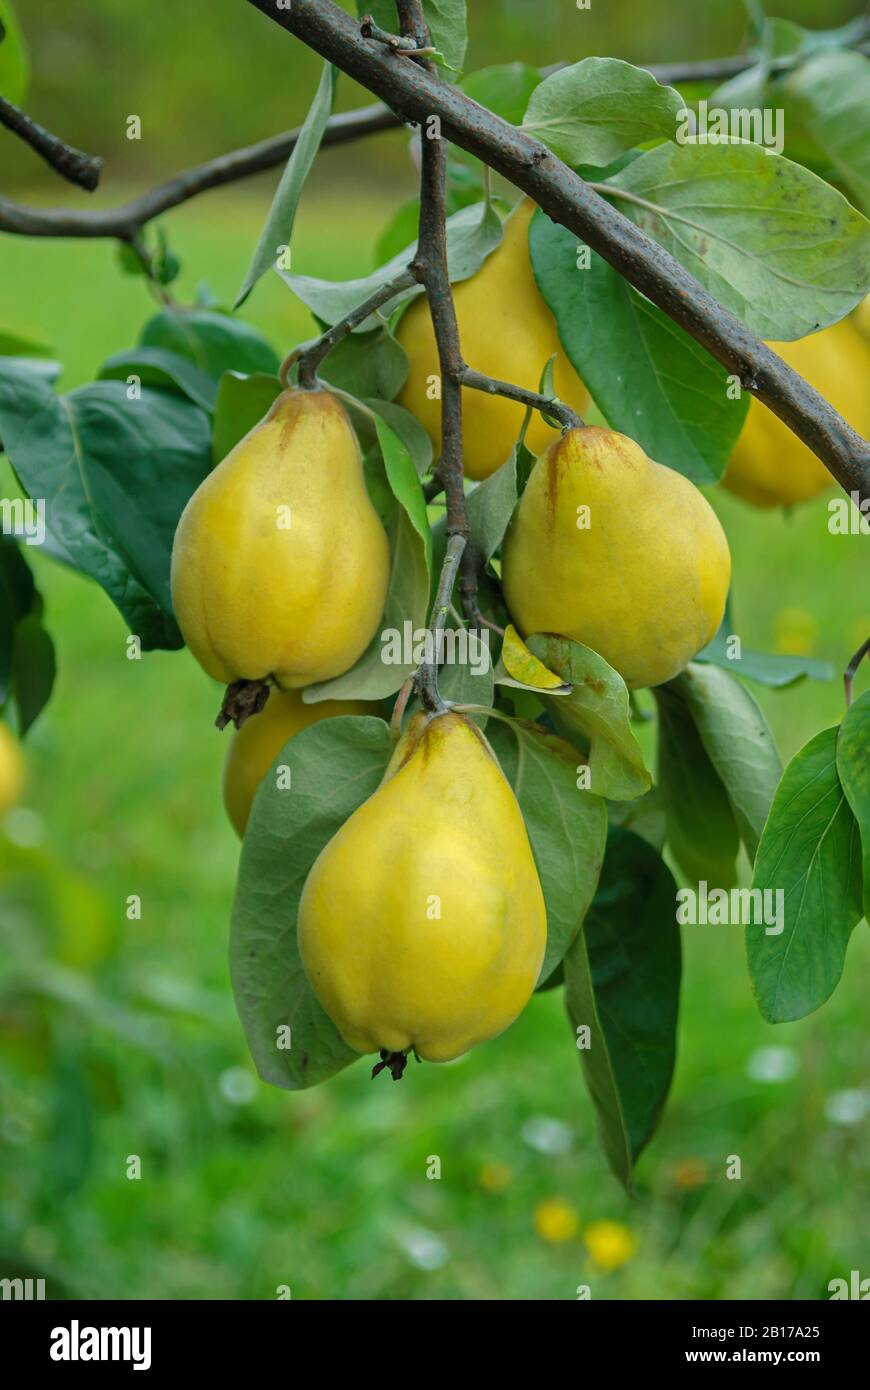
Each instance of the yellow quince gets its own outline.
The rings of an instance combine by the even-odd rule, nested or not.
[[[337,676],[353,665],[373,637],[384,608],[390,564],[387,536],[366,491],[356,437],[342,404],[329,392],[290,389],[279,396],[263,420],[249,432],[192,495],[178,523],[172,557],[172,601],[185,641],[207,673],[223,683],[273,677],[282,688],[296,688]]]
[[[342,715],[367,715],[380,712],[380,707],[361,701],[325,701],[309,704],[303,703],[301,692],[273,690],[262,712],[247,719],[239,730],[231,735],[224,763],[223,784],[224,805],[228,816],[239,837],[243,838],[256,791],[284,744],[301,730],[321,720]]]
[[[810,499],[833,485],[835,480],[819,458],[765,405],[753,397],[743,429],[721,480],[724,487],[752,504],[765,508],[792,505]],[[772,343],[768,345],[824,396],[859,434],[870,435],[870,344],[850,319],[846,319],[794,342]]]
[[[629,688],[657,685],[675,676],[714,636],[723,617],[730,577],[730,555],[724,532],[710,505],[694,485],[682,475],[649,459],[633,440],[609,429],[590,426],[568,430],[536,461],[505,538],[502,557],[503,588],[508,607],[523,637],[536,632],[556,633],[593,648],[621,674]]]
[[[359,1052],[416,1053],[422,1059],[443,1063],[501,1032],[515,1019],[533,993],[546,945],[546,908],[520,808],[482,732],[460,713],[446,712],[435,715],[416,714],[398,744],[380,786],[328,843],[310,870],[301,899],[298,918],[299,947],[311,987],[348,1044]]]
[[[536,391],[544,368],[555,353],[554,383],[557,396],[582,415],[589,405],[589,394],[562,349],[554,319],[537,288],[529,256],[527,231],[537,205],[524,198],[506,221],[503,240],[473,277],[454,286],[454,300],[463,356],[470,366],[490,376]],[[465,387],[462,394],[465,474],[474,480],[486,478],[507,460],[518,438],[524,415],[523,405]],[[439,363],[427,298],[421,297],[412,304],[400,321],[396,337],[410,358],[410,372],[398,399],[427,429],[437,452],[440,448],[440,392],[432,399],[431,379],[439,377]],[[533,411],[525,441],[532,453],[542,452],[559,433]]]

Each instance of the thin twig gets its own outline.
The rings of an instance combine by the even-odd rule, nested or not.
[[[166,287],[161,284],[155,273],[152,255],[148,251],[141,236],[137,236],[128,243],[130,249],[141,265],[149,290],[156,301],[166,307],[175,307],[175,300]]]
[[[0,122],[32,148],[40,157],[64,179],[88,191],[93,191],[98,185],[102,163],[101,159],[90,155],[69,144],[39,124],[18,107],[0,96]]]
[[[426,58],[438,52],[432,45],[422,47],[418,46],[415,41],[409,43],[407,38],[388,33],[375,23],[370,15],[364,17],[360,23],[360,32],[362,36],[383,44],[399,55],[420,58]]]
[[[424,660],[417,671],[417,687],[423,707],[433,713],[440,713],[448,708],[438,690],[437,678],[439,646],[439,635],[444,629],[451,605],[451,597],[466,543],[465,537],[460,534],[454,534],[449,538],[430,619],[431,647],[431,660]]]
[[[459,589],[464,608],[473,603],[478,585],[474,549],[468,542],[470,533],[464,487],[461,374],[464,368],[447,260],[446,203],[447,145],[439,132],[421,131],[420,213],[417,251],[411,268],[426,291],[438,353],[441,382],[441,454],[434,472],[443,484],[446,501],[446,530],[448,538],[463,537],[463,561]],[[428,45],[429,34],[420,0],[396,0],[403,36],[414,38],[419,48]],[[432,76],[432,63],[419,64],[421,70]]]
[[[853,682],[858,669],[865,656],[870,656],[870,637],[868,637],[851,659],[844,674],[844,682],[845,700],[847,708],[851,706],[853,695]]]
[[[417,277],[410,268],[406,268],[391,279],[383,283],[363,302],[342,319],[338,321],[309,347],[300,352],[294,349],[281,369],[281,380],[285,380],[284,369],[294,361],[298,362],[298,385],[304,389],[316,389],[318,383],[317,370],[332,349],[370,316],[379,310],[397,295],[417,285]]]
[[[405,681],[401,687],[396,698],[390,720],[391,742],[396,743],[401,735],[401,728],[403,716],[409,700],[415,689],[415,675],[411,674]]]
[[[486,375],[466,366],[461,373],[461,381],[463,385],[488,394],[501,396],[536,410],[554,419],[565,429],[583,426],[583,419],[557,397],[547,397],[519,386]]]
[[[550,217],[585,242],[740,380],[741,384],[771,408],[820,459],[848,493],[858,493],[858,502],[870,498],[870,447],[818,393],[727,310],[659,244],[594,191],[576,173],[531,136],[470,100],[456,85],[437,81],[424,63],[402,63],[380,45],[361,44],[357,24],[330,0],[294,0],[291,11],[275,11],[271,0],[247,1],[387,102],[409,122],[424,123],[437,116],[444,136],[483,161],[527,193]]]
[[[423,483],[423,491],[425,500],[430,503],[436,499],[444,490],[444,485],[443,480],[439,477],[434,475]]]
[[[181,172],[138,197],[116,208],[94,211],[82,211],[61,208],[45,209],[31,208],[0,197],[0,232],[38,237],[115,238],[128,243],[148,223],[167,211],[208,190],[224,186],[286,163],[298,140],[300,132],[298,128],[223,155]],[[321,144],[336,145],[401,125],[401,119],[384,105],[378,103],[330,117]]]

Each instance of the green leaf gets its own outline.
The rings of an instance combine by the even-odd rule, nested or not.
[[[870,60],[865,54],[841,49],[828,49],[819,52],[797,68],[777,88],[788,114],[795,113],[805,130],[849,190],[865,214],[870,212],[870,104],[867,98],[870,91]]]
[[[220,378],[215,406],[210,457],[215,465],[221,462],[244,436],[261,421],[282,390],[278,377],[261,373],[247,375],[229,370]]]
[[[11,0],[0,0],[0,96],[17,105],[21,104],[28,91],[30,66],[26,45],[12,5]]]
[[[51,356],[52,350],[43,344],[21,337],[16,334],[5,331],[0,331],[0,357],[6,356],[19,357],[33,357],[42,358]]]
[[[540,696],[559,732],[572,742],[579,740],[582,748],[589,746],[590,791],[613,800],[632,800],[649,789],[652,782],[630,722],[628,693],[621,677],[603,658],[589,648],[565,638],[537,633],[527,639],[528,648],[549,668],[575,687],[569,696]]]
[[[578,759],[576,750],[552,734],[514,720],[496,723],[493,719],[487,735],[520,805],[537,865],[547,908],[548,934],[546,951],[538,983],[546,982],[566,954],[577,935],[596,890],[604,854],[608,820],[602,799],[578,787]]]
[[[383,419],[377,418],[376,423],[376,432],[383,456],[387,478],[394,495],[404,509],[423,543],[427,569],[427,575],[431,574],[432,560],[432,538],[428,520],[426,503],[420,481],[409,453],[402,441]]]
[[[787,121],[793,113],[865,213],[870,213],[870,67],[870,59],[863,53],[841,49],[826,49],[819,52],[795,68],[775,89],[779,103],[785,108]]]
[[[657,744],[657,783],[665,810],[668,844],[678,866],[692,882],[706,881],[710,888],[730,888],[737,882],[736,861],[740,842],[738,830],[726,790],[702,743],[686,704],[665,685],[653,690],[658,709]]]
[[[255,329],[242,321],[220,313],[204,310],[185,310],[165,309],[148,321],[140,337],[139,347],[166,349],[190,361],[205,374],[217,380],[227,371],[275,374],[280,364],[276,352]]]
[[[523,129],[534,134],[566,163],[605,166],[632,147],[655,138],[675,139],[678,113],[685,108],[683,99],[675,89],[661,85],[649,72],[618,59],[590,57],[552,73],[533,90],[523,121]]]
[[[694,658],[695,662],[714,664],[739,676],[775,688],[787,687],[805,678],[820,680],[830,680],[834,673],[831,664],[801,656],[752,652],[741,648],[739,657],[729,655],[728,636],[721,629],[709,645]]]
[[[838,776],[859,829],[863,861],[863,892],[864,916],[870,924],[870,692],[865,692],[847,711],[839,732],[836,754]]]
[[[279,271],[280,276],[317,318],[331,326],[361,304],[382,285],[391,280],[411,262],[417,250],[414,242],[366,277],[342,282],[335,282]],[[451,282],[456,283],[472,276],[502,239],[502,224],[492,205],[485,201],[462,208],[447,220],[448,265]],[[400,292],[381,308],[378,317],[371,315],[360,327],[360,331],[369,331],[391,315],[398,305],[420,293],[419,286]]]
[[[383,420],[400,440],[412,459],[416,474],[421,478],[427,473],[431,465],[433,454],[432,442],[426,431],[413,414],[403,407],[391,401],[366,397],[363,402],[371,410]]]
[[[454,73],[460,73],[464,64],[467,41],[466,0],[423,0],[423,8],[433,45],[443,55],[445,66]]]
[[[172,542],[180,512],[209,468],[209,417],[182,396],[145,387],[139,400],[129,401],[125,387],[114,381],[98,382],[58,398],[41,378],[5,361],[0,362],[0,433],[18,477],[30,496],[45,499],[52,531],[75,566],[101,583],[146,649],[183,645],[172,614],[169,575]]]
[[[0,710],[5,703],[11,688],[16,627],[21,620],[25,619],[38,602],[38,597],[30,568],[18,543],[0,532]]]
[[[171,250],[165,230],[162,226],[157,226],[156,231],[157,247],[151,261],[152,273],[158,284],[165,286],[174,282],[181,270],[181,263],[179,257]]]
[[[25,735],[47,703],[52,693],[56,674],[56,661],[53,641],[37,615],[33,614],[19,621],[15,627],[12,660],[11,683],[13,696],[18,710],[19,734]]]
[[[258,1073],[267,1083],[294,1090],[317,1084],[349,1065],[358,1056],[342,1039],[310,989],[299,954],[296,927],[299,901],[306,877],[317,856],[356,808],[377,789],[390,756],[390,730],[381,720],[363,715],[327,719],[300,731],[279,753],[273,765],[290,766],[291,787],[281,791],[274,776],[265,776],[256,795],[243,845],[231,926],[230,965],[235,1002]],[[290,1048],[280,1048],[278,1029],[290,1028]]]
[[[668,1093],[674,1068],[681,967],[681,943],[675,915],[675,883],[665,864],[646,842],[628,831],[610,831],[601,883],[582,930],[565,959],[565,1003],[577,1043],[583,1040],[576,1030],[589,1027],[591,1035],[589,1048],[578,1047],[585,1078],[595,1106],[602,1146],[615,1176],[629,1189],[635,1163],[652,1134]]]
[[[302,190],[319,149],[325,128],[333,108],[337,71],[328,61],[324,66],[319,85],[278,185],[267,219],[233,308],[238,308],[264,273],[275,265],[284,248],[290,245],[295,217]]]
[[[113,355],[103,364],[98,374],[98,379],[126,381],[131,376],[138,376],[142,385],[158,386],[178,390],[203,409],[210,413],[214,412],[217,389],[214,379],[194,365],[188,358],[166,349],[139,347]]]
[[[710,292],[762,339],[793,340],[841,319],[863,298],[870,278],[870,226],[839,192],[803,167],[749,142],[711,144],[689,141],[681,145],[666,143],[641,155],[609,181],[608,188],[626,190],[630,198],[614,197],[615,206],[669,251]]]
[[[664,808],[658,788],[654,787],[642,796],[632,801],[606,801],[609,826],[630,831],[644,839],[657,853],[661,853],[664,846],[666,835],[666,820]]]
[[[382,327],[366,333],[350,333],[329,353],[320,368],[319,373],[323,380],[361,399],[372,397],[391,402],[401,389],[408,374],[409,364],[407,354],[386,327]]]
[[[753,696],[736,678],[715,665],[691,665],[664,688],[685,703],[697,728],[702,744],[726,791],[740,835],[750,859],[754,859],[758,845],[781,775],[781,764],[771,732]]]
[[[439,691],[445,701],[463,706],[491,707],[493,700],[494,685],[493,666],[489,644],[489,634],[485,629],[481,637],[454,626],[447,626],[444,641],[445,662],[440,669],[438,679]],[[483,729],[489,721],[485,715],[473,714],[469,716]],[[467,659],[458,659],[464,649]],[[465,649],[461,643],[468,643]]]
[[[542,81],[539,70],[525,63],[516,61],[487,67],[466,75],[459,85],[466,95],[498,116],[516,125],[521,124],[532,94]]]
[[[861,848],[858,828],[837,773],[837,728],[831,728],[816,735],[789,764],[778,788],[757,855],[752,888],[783,894],[780,929],[748,924],[746,931],[746,947],[752,984],[762,1015],[770,1022],[790,1021],[813,1012],[831,995],[842,973],[848,940],[863,911],[861,888]]]
[[[500,546],[518,499],[517,482],[517,449],[515,448],[510,458],[487,478],[473,487],[467,498],[467,510],[471,539],[482,562],[486,564]]]
[[[701,346],[593,252],[588,270],[577,268],[579,242],[573,233],[537,213],[530,226],[530,250],[536,281],[555,318],[564,349],[611,427],[634,438],[650,457],[701,483],[715,481],[722,473],[744,423],[749,404],[748,392],[735,401],[727,398],[728,373]]]

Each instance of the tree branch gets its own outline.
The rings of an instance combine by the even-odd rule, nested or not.
[[[423,64],[401,58],[379,44],[360,37],[358,24],[329,0],[295,0],[290,11],[275,11],[271,0],[248,0],[252,5],[390,104],[408,121],[421,123],[438,116],[444,135],[500,173],[531,197],[551,218],[577,235],[706,349],[789,426],[826,465],[846,491],[870,500],[870,446],[847,424],[828,402],[730,313],[663,248],[592,190],[582,178],[530,136],[474,103],[455,86],[438,82]]]
[[[70,145],[40,125],[18,107],[0,96],[0,122],[27,144],[62,177],[88,191],[92,191],[97,187],[103,160],[87,154]]]
[[[37,209],[0,197],[0,232],[36,237],[113,238],[128,241],[152,219],[206,191],[232,183],[285,164],[298,140],[299,128],[228,153],[183,171],[129,202],[114,209],[87,212],[61,208]],[[404,120],[386,105],[380,103],[332,116],[326,124],[322,145],[336,145],[401,126]],[[695,62],[646,65],[646,69],[662,83],[678,85],[685,82],[721,82],[755,65],[753,57],[738,56]],[[561,62],[542,69],[544,77],[566,66]]]
[[[286,163],[300,135],[296,129],[221,156],[182,172],[118,208],[88,212],[69,209],[41,209],[25,206],[0,197],[0,231],[13,234],[42,237],[113,238],[128,242],[150,221],[167,211],[210,189],[223,186]],[[327,124],[322,144],[337,145],[371,133],[399,126],[402,122],[387,107],[379,103],[331,117]]]
[[[411,269],[425,289],[437,348],[441,381],[441,456],[433,472],[443,484],[446,502],[446,532],[449,540],[458,537],[462,540],[456,562],[463,562],[458,591],[467,614],[474,610],[477,588],[476,558],[469,540],[470,533],[464,484],[461,377],[464,367],[448,267],[446,225],[447,145],[439,130],[421,130],[420,212],[417,251]],[[396,0],[403,36],[413,41],[417,51],[430,47],[430,36],[420,0]],[[443,85],[428,60],[416,59],[414,65],[438,86]]]

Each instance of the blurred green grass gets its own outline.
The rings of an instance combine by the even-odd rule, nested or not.
[[[866,926],[858,928],[848,953],[845,979],[824,1011],[796,1025],[765,1026],[751,998],[738,928],[688,928],[677,1077],[660,1131],[640,1166],[638,1199],[625,1198],[605,1167],[558,990],[536,999],[509,1033],[454,1065],[413,1067],[401,1085],[368,1079],[365,1061],[311,1094],[285,1095],[256,1081],[232,1005],[227,970],[227,932],[238,846],[220,808],[221,737],[212,726],[219,693],[185,652],[127,660],[124,624],[99,589],[37,555],[32,557],[60,654],[55,699],[27,740],[31,776],[24,809],[8,822],[15,843],[0,841],[0,925],[5,968],[0,990],[0,1275],[31,1267],[62,1293],[93,1298],[272,1298],[283,1284],[299,1299],[573,1299],[578,1284],[591,1283],[593,1298],[825,1298],[827,1279],[866,1265],[865,1221],[870,1185],[870,1056],[862,994],[870,951]],[[786,519],[716,498],[734,553],[736,626],[747,646],[799,645],[840,668],[870,627],[857,538],[827,534],[824,498]],[[143,283],[121,276],[109,245],[5,240],[0,267],[3,326],[50,342],[66,365],[64,386],[88,380],[103,358],[131,343],[151,309]],[[226,302],[240,283],[264,213],[261,199],[229,191],[203,198],[165,220],[185,266],[178,297],[188,300],[202,279]],[[294,244],[297,270],[337,277],[365,272],[387,210],[382,196],[354,200],[351,230],[342,197],[320,189],[303,203]],[[759,694],[785,758],[843,710],[839,679]],[[259,285],[244,313],[281,349],[312,331],[307,315],[275,278]],[[600,1217],[618,1220],[638,1238],[637,1254],[610,1275],[589,1261],[582,1232]],[[535,1207],[555,1197],[576,1208],[581,1232],[560,1244],[542,1242],[532,1226]],[[126,920],[130,895],[142,898],[142,920]],[[505,1166],[500,1191],[485,1176],[493,1164]],[[742,1161],[742,1179],[726,1180],[726,1161]],[[141,1179],[127,1177],[129,1155],[141,1157]],[[441,1180],[426,1177],[432,1155],[441,1158]]]

